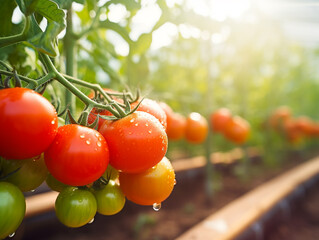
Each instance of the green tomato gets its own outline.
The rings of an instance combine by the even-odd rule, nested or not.
[[[3,239],[9,235],[15,232],[21,223],[25,215],[25,211],[26,207],[24,195],[22,193],[19,188],[10,183],[6,182],[0,182],[0,239]]]
[[[97,205],[96,200],[94,196],[91,192],[87,190],[83,190],[76,187],[67,187],[59,194],[56,200],[55,205],[55,210],[57,218],[65,225],[73,228],[80,227],[90,222],[94,217],[96,213],[97,209]]]
[[[112,180],[110,180],[106,186],[100,190],[95,190],[94,193],[95,197],[97,201],[97,212],[103,215],[113,215],[121,211],[123,208],[125,204],[125,197],[122,191],[119,186],[119,184]]]
[[[48,172],[42,155],[36,157],[28,159],[20,160],[8,160],[2,159],[2,176],[10,175],[4,179],[6,181],[12,183],[18,187],[21,191],[25,192],[33,190],[40,186],[43,183],[47,176]],[[13,174],[9,173],[15,172]],[[17,170],[16,172],[13,171]]]
[[[49,173],[46,179],[46,183],[51,190],[55,191],[60,192],[67,187],[69,187],[69,185],[67,185],[59,181],[55,178]]]
[[[118,178],[119,176],[119,172],[118,170],[114,168],[109,164],[105,172],[102,176],[107,180],[114,180]]]

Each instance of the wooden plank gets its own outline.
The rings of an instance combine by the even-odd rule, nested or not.
[[[278,177],[263,184],[259,187],[246,194],[240,198],[232,202],[203,221],[192,228],[177,239],[180,240],[192,240],[203,239],[224,240],[233,239],[246,229],[269,210],[276,204],[304,182],[319,173],[319,156],[297,167]]]
[[[49,192],[43,193],[27,197],[26,200],[26,217],[30,217],[36,215],[49,211],[53,210],[54,208],[55,201],[58,194],[58,192],[51,191]]]

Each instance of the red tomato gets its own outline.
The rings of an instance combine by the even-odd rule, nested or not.
[[[146,112],[152,115],[158,119],[165,129],[167,128],[167,119],[166,115],[164,111],[161,107],[156,101],[149,99],[143,99],[143,100],[136,111],[141,111]],[[131,104],[131,108],[134,109],[138,103],[139,102],[135,102]]]
[[[283,127],[284,122],[290,119],[291,117],[291,111],[289,107],[285,106],[280,106],[282,107],[277,108],[272,114],[269,119],[269,125],[273,128],[278,130],[279,129]]]
[[[203,142],[206,138],[208,133],[208,125],[207,120],[200,114],[195,112],[191,112],[193,113],[190,113],[186,120],[186,125],[185,136],[186,140],[192,143],[198,144]]]
[[[8,159],[25,159],[37,156],[47,149],[52,142],[57,132],[58,124],[58,120],[56,111],[52,104],[45,98],[33,90],[22,88],[10,88],[6,89],[0,90],[0,155]]]
[[[119,180],[120,182],[120,187],[127,199],[137,204],[144,205],[148,205],[159,204],[163,202],[171,193],[174,187],[175,183],[175,174],[172,166],[169,160],[165,157],[154,167],[149,169],[144,172],[136,174],[132,174],[128,173],[120,172]]]
[[[107,143],[101,134],[93,129],[78,125],[72,124],[69,125],[65,125],[58,128],[58,132],[53,142],[45,152],[44,156],[45,158],[45,162],[50,173],[59,181],[65,184],[73,186],[81,186],[89,184],[93,182],[103,175],[106,169],[109,161],[109,152]]]
[[[158,163],[164,156],[167,150],[167,136],[163,127],[155,117],[145,112],[136,111],[136,112],[116,121],[112,121],[106,120],[99,130],[106,140],[108,144],[110,152],[110,164],[118,170],[125,172],[135,173],[144,171]]]
[[[244,119],[238,116],[234,116],[236,117],[231,118],[226,124],[224,132],[224,136],[229,140],[235,143],[240,144],[244,143],[248,139],[250,132],[250,126],[248,122]]]
[[[225,108],[220,108],[210,115],[210,123],[212,127],[213,131],[218,132],[223,132],[225,128],[225,126],[228,121],[232,116],[232,115],[229,109]]]

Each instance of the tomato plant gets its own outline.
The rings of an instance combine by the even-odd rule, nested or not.
[[[206,139],[208,132],[208,125],[207,121],[203,116],[198,113],[194,112],[193,112],[188,115],[188,116],[186,120],[186,125],[185,136],[186,140],[192,143],[199,144],[197,143],[202,143]]]
[[[37,156],[47,149],[53,140],[57,132],[58,122],[56,110],[50,102],[38,93],[29,89],[21,88],[10,88],[6,89],[0,90],[0,155],[8,159],[25,159]]]
[[[175,175],[174,170],[169,160],[165,156],[157,165],[143,172],[135,174],[130,173],[120,172],[119,179],[120,183],[120,187],[127,199],[137,204],[144,205],[148,205],[159,204],[163,202],[171,193],[174,187],[175,183]]]
[[[226,124],[225,128],[224,135],[227,139],[233,142],[238,144],[242,144],[246,142],[249,136],[250,132],[250,126],[248,122],[244,119],[238,116],[235,116],[229,120]]]
[[[20,161],[22,160],[2,160],[2,175],[4,176],[9,175],[5,180],[12,183],[17,186],[20,190],[24,192],[34,190],[42,184],[46,178],[48,173],[44,160],[43,155],[38,155],[40,156]],[[13,172],[13,174],[9,174]]]
[[[163,127],[155,117],[147,113],[136,111],[136,112],[116,121],[112,121],[106,120],[99,130],[106,140],[108,144],[110,152],[110,164],[118,170],[125,172],[135,173],[144,171],[158,163],[165,156],[167,149],[167,136]]]
[[[45,162],[49,171],[56,179],[65,184],[75,186],[80,186],[89,184],[98,179],[106,170],[109,160],[109,152],[107,143],[101,134],[93,129],[74,124],[65,125],[58,128],[58,132],[53,142],[44,154]]]
[[[22,193],[17,187],[10,183],[6,182],[0,182],[0,235],[0,239],[3,239],[9,235],[15,232],[21,223],[24,217],[26,208],[24,195]]]
[[[122,191],[117,182],[112,180],[109,180],[107,185],[106,185],[101,189],[93,192],[97,202],[97,212],[103,215],[113,215],[121,211],[123,208],[125,204],[125,196]]]
[[[69,227],[75,228],[80,227],[90,222],[94,217],[96,213],[97,209],[97,205],[96,200],[94,196],[91,192],[87,190],[83,190],[75,187],[68,187],[63,190],[58,196],[55,203],[55,209],[56,215],[61,222],[65,225]]]

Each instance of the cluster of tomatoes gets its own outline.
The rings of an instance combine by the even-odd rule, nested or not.
[[[0,222],[0,239],[14,233],[24,218],[26,205],[22,191],[32,191],[45,181],[50,188],[60,192],[55,203],[55,209],[58,219],[68,227],[79,227],[91,222],[96,213],[111,215],[121,211],[126,199],[141,205],[153,205],[154,209],[159,209],[161,204],[171,193],[175,184],[175,174],[170,162],[165,156],[167,150],[168,140],[166,132],[167,124],[167,118],[165,112],[156,101],[144,99],[136,111],[122,118],[114,120],[99,119],[97,130],[77,124],[71,124],[58,126],[58,117],[54,106],[43,96],[32,90],[24,88],[7,88],[0,91]],[[89,121],[93,121],[99,115],[111,115],[108,111],[93,109],[89,117]]]
[[[170,140],[180,140],[184,138],[189,142],[193,144],[199,144],[205,141],[208,134],[208,123],[205,117],[203,117],[200,113],[194,112],[191,113],[186,117],[179,113],[173,111],[172,108],[165,103],[161,102],[160,105],[165,112],[167,117],[167,135]]]
[[[306,116],[293,117],[292,112],[290,108],[286,106],[281,106],[274,110],[270,116],[268,120],[268,126],[272,129],[278,132],[287,138],[288,141],[292,143],[297,143],[306,138],[313,137],[319,137],[319,124],[310,118]]]
[[[239,116],[232,116],[232,114],[230,110],[226,108],[221,108],[213,112],[210,116],[210,123],[213,131],[219,133],[223,134],[225,138],[232,142],[236,144],[244,144],[247,140],[250,134],[250,125],[246,120]]]

